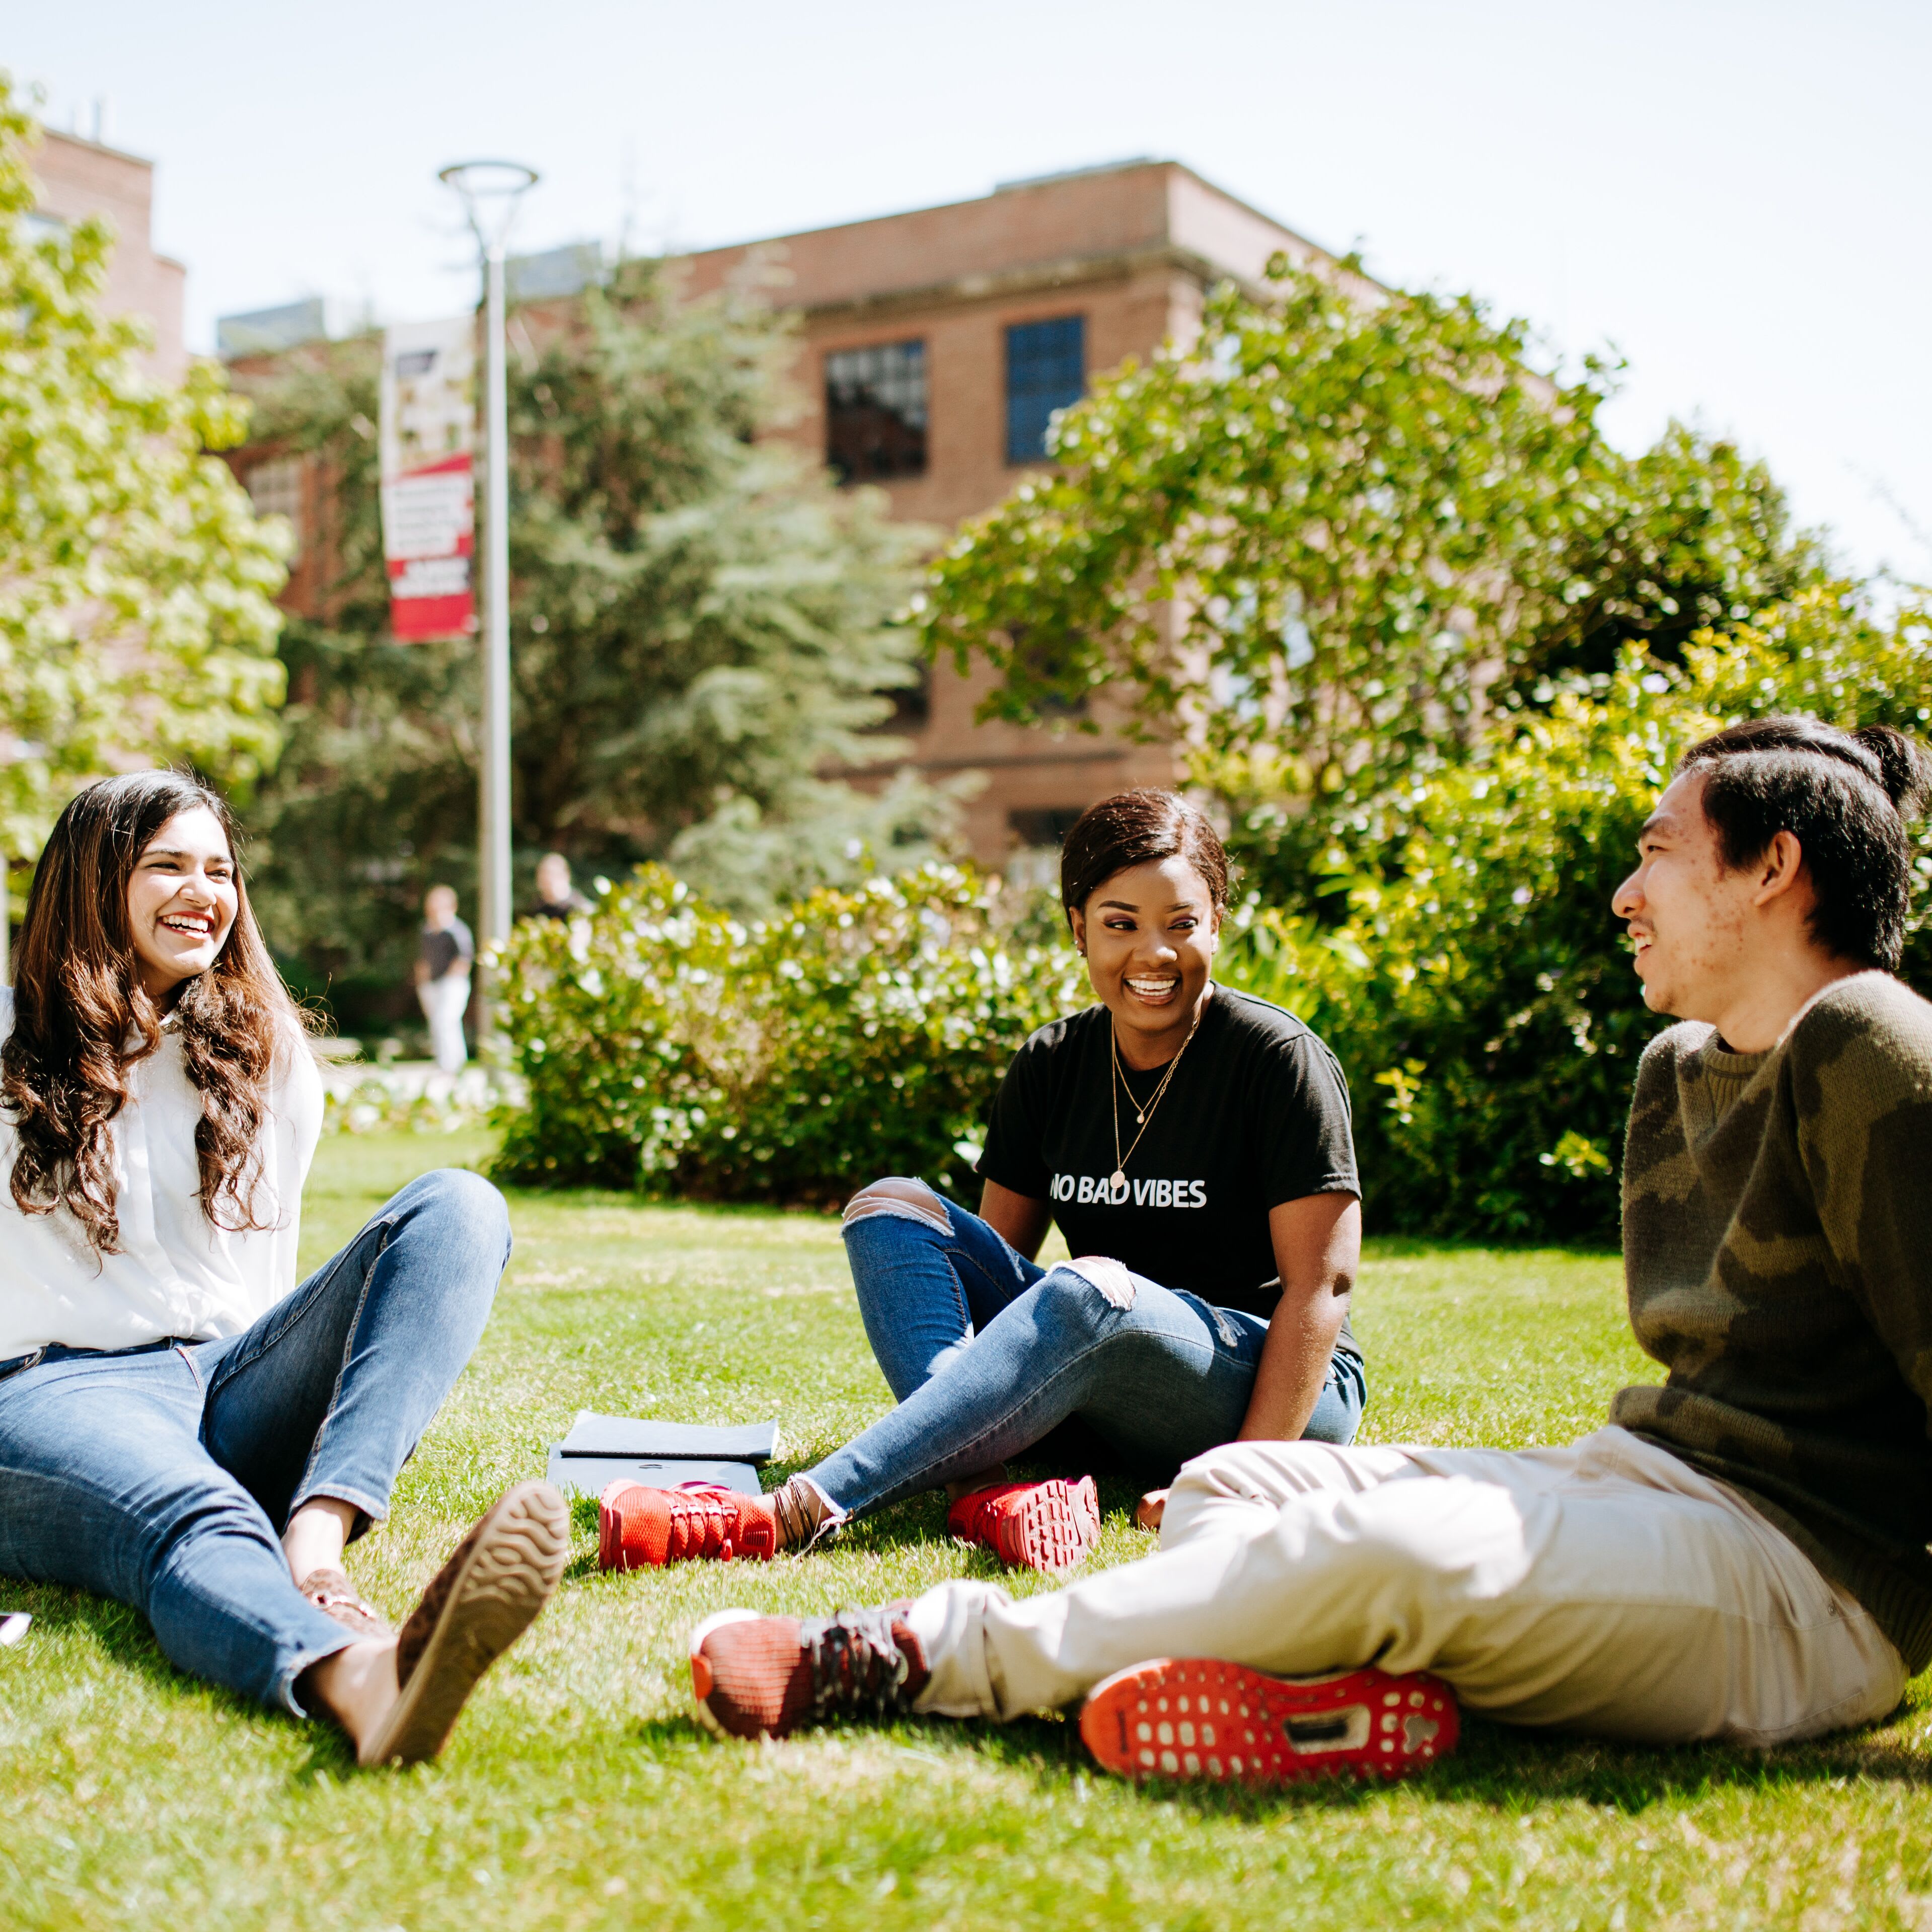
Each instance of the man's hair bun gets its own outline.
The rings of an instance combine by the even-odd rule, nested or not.
[[[1914,816],[1923,808],[1932,790],[1932,755],[1917,741],[1887,726],[1869,726],[1850,734],[1855,742],[1870,752],[1880,765],[1877,779],[1902,817]]]

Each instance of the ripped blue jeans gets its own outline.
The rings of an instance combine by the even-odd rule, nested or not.
[[[386,1518],[394,1479],[477,1345],[510,1246],[508,1212],[497,1191],[477,1174],[445,1169],[412,1180],[370,1220],[352,1242],[242,1332],[222,1339],[144,1344],[116,1352],[51,1347],[0,1380],[0,1577],[71,1586],[120,1600],[146,1614],[164,1654],[181,1670],[303,1715],[296,1683],[308,1666],[353,1642],[350,1632],[299,1593],[278,1540],[294,1510],[317,1498],[350,1502],[369,1522]]]
[[[884,1203],[869,1190],[849,1206],[844,1234],[867,1334],[898,1406],[807,1474],[842,1518],[976,1472],[1023,1452],[1068,1417],[1079,1416],[1133,1466],[1159,1474],[1234,1437],[1245,1416],[1268,1324],[1135,1275],[1118,1266],[1043,1268],[1021,1256],[987,1223],[922,1188]],[[1304,1439],[1346,1445],[1355,1434],[1366,1390],[1360,1356],[1336,1350]]]

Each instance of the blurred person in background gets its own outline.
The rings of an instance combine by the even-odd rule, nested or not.
[[[568,860],[560,853],[553,851],[544,855],[537,867],[536,880],[538,901],[533,916],[565,920],[592,910],[590,900],[573,887],[572,870]]]
[[[467,1062],[463,1021],[470,1001],[475,948],[471,931],[458,916],[458,896],[447,884],[432,886],[424,901],[424,920],[415,974],[418,998],[430,1029],[433,1058],[440,1071],[452,1074],[460,1072]]]

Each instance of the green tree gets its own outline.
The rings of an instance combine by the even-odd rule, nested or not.
[[[656,264],[627,261],[566,320],[514,329],[511,403],[514,815],[520,877],[548,847],[612,873],[659,857],[741,912],[862,873],[875,858],[912,862],[931,854],[950,818],[943,796],[904,779],[874,796],[827,775],[842,766],[889,764],[900,746],[874,729],[891,714],[891,692],[916,681],[916,640],[892,616],[904,604],[923,533],[886,523],[875,493],[842,490],[766,430],[782,418],[790,326],[752,290],[692,302]],[[472,643],[399,646],[388,632],[373,437],[380,346],[370,338],[291,358],[256,388],[263,445],[313,456],[329,479],[332,578],[322,615],[287,626],[290,746],[270,794],[267,878],[275,934],[357,1024],[358,1006],[400,984],[416,897],[433,875],[468,888],[474,877],[476,652]]]
[[[1520,643],[1498,696],[1531,695],[1538,681],[1556,672],[1608,673],[1625,644],[1639,644],[1653,661],[1679,663],[1690,638],[1705,628],[1727,629],[1823,579],[1826,561],[1816,538],[1791,532],[1785,496],[1763,463],[1747,460],[1733,443],[1672,423],[1654,448],[1632,459],[1604,446],[1594,451],[1587,511],[1563,560],[1559,607]]]
[[[1233,978],[1291,1006],[1328,1036],[1352,1073],[1370,1218],[1378,1227],[1486,1238],[1616,1239],[1622,1132],[1637,1055],[1664,1022],[1645,1008],[1610,897],[1634,863],[1636,834],[1677,758],[1693,741],[1742,718],[1798,711],[1846,728],[1879,722],[1923,735],[1932,716],[1932,613],[1911,604],[1882,622],[1855,586],[1822,583],[1726,632],[1700,631],[1671,666],[1627,644],[1610,673],[1562,680],[1540,704],[1506,715],[1478,756],[1410,779],[1354,812],[1315,858],[1332,889],[1328,920],[1252,896],[1238,914],[1226,968]],[[1908,946],[1904,976],[1932,993],[1932,943],[1922,902]],[[1922,828],[1921,878],[1932,878],[1932,837]]]
[[[1102,685],[1126,694],[1141,730],[1192,745],[1200,776],[1252,820],[1254,855],[1292,876],[1330,832],[1318,800],[1339,810],[1475,748],[1498,707],[1530,703],[1552,674],[1606,671],[1628,641],[1672,662],[1699,628],[1738,622],[1819,576],[1816,545],[1791,536],[1782,496],[1762,465],[1676,424],[1649,453],[1630,460],[1604,441],[1596,419],[1613,372],[1596,362],[1566,387],[1529,366],[1526,323],[1495,322],[1477,301],[1376,289],[1345,265],[1318,273],[1276,259],[1264,299],[1226,285],[1212,294],[1198,340],[1125,368],[1060,418],[1053,439],[1058,465],[964,531],[932,572],[920,615],[928,649],[991,660],[1001,678],[983,705],[988,714],[1033,722]]]
[[[1022,722],[1106,685],[1129,693],[1141,728],[1223,756],[1267,751],[1300,795],[1385,781],[1409,760],[1468,742],[1481,712],[1484,685],[1560,592],[1564,560],[1593,513],[1576,485],[1595,448],[1594,382],[1556,388],[1528,366],[1523,324],[1496,325],[1475,301],[1378,290],[1351,271],[1317,274],[1276,257],[1264,302],[1226,285],[1211,293],[1198,340],[1126,366],[1060,419],[1053,441],[1058,468],[1025,482],[1007,503],[967,528],[933,569],[920,615],[928,646],[966,662],[983,654],[1002,674],[986,710]]]
[[[198,362],[178,388],[148,376],[140,360],[150,338],[137,321],[104,316],[100,304],[113,236],[94,219],[55,232],[30,223],[38,125],[0,74],[0,850],[10,872],[31,864],[65,799],[90,777],[131,765],[183,761],[244,794],[276,757],[284,672],[274,654],[284,545],[280,532],[256,523],[246,496],[213,451],[241,441],[248,416],[214,368]]]

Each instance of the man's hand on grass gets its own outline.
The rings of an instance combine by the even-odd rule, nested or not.
[[[1161,1525],[1168,1492],[1165,1488],[1149,1492],[1143,1495],[1136,1508],[1136,1522],[1144,1528],[1157,1532]]]

